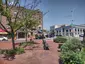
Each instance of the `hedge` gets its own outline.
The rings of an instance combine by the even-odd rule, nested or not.
[[[66,38],[62,37],[58,37],[54,39],[54,42],[59,43],[64,43],[68,40]]]

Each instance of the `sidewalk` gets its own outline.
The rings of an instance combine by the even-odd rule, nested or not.
[[[7,64],[59,64],[58,60],[59,58],[59,52],[57,51],[58,49],[58,44],[53,42],[52,40],[47,40],[47,42],[49,46],[50,50],[44,50],[43,47],[42,40],[34,40],[39,43],[37,44],[36,45],[40,46],[37,48],[32,49],[34,50],[27,50],[26,53],[20,55],[16,55],[16,57],[13,61],[9,61],[5,60],[4,62]]]

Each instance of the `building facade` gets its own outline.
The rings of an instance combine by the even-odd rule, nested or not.
[[[36,12],[33,16],[33,18],[38,20],[39,22],[40,20],[40,24],[35,28],[37,29],[33,30],[34,34],[38,33],[37,32],[37,30],[42,29],[42,23],[43,15],[41,11],[39,10],[35,10]],[[23,28],[22,28],[16,31],[16,39],[25,38],[26,37],[25,34],[25,30],[24,32]],[[1,23],[6,27],[6,29],[10,31],[10,27],[6,24],[8,24],[7,20],[5,16],[1,16],[0,21],[1,19]],[[11,13],[14,17],[17,12],[17,8],[15,7],[14,6],[10,13]],[[22,15],[20,12],[19,16],[21,17]],[[2,28],[1,25],[0,28]],[[1,32],[0,35],[2,35]],[[16,19],[11,19],[14,20]],[[22,9],[22,8],[21,7],[21,9]],[[7,33],[6,32],[6,34],[7,34]]]
[[[55,35],[67,36],[78,37],[81,35],[83,35],[83,31],[85,28],[85,24],[81,25],[77,25],[72,24],[70,25],[64,26],[66,25],[64,25],[60,27],[55,29]]]
[[[64,25],[54,25],[50,27],[50,35],[51,35],[55,36],[56,34],[54,33],[56,33],[55,29],[59,28]],[[67,26],[66,24],[65,26]]]

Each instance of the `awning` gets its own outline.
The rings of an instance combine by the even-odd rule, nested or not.
[[[9,34],[6,32],[0,32],[0,34]]]
[[[0,34],[6,34],[8,33],[4,30],[0,28]]]

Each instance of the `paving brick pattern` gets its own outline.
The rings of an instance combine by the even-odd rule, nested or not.
[[[31,50],[26,50],[26,53],[20,55],[16,55],[16,58],[14,60],[10,61],[4,60],[2,59],[0,62],[3,62],[1,63],[0,64],[3,64],[4,61],[4,64],[59,64],[58,60],[59,58],[59,52],[57,51],[58,49],[58,44],[53,42],[52,40],[47,40],[47,42],[49,46],[50,50],[43,50],[43,47],[42,40],[34,40],[39,43],[35,45],[39,46],[38,47]]]

